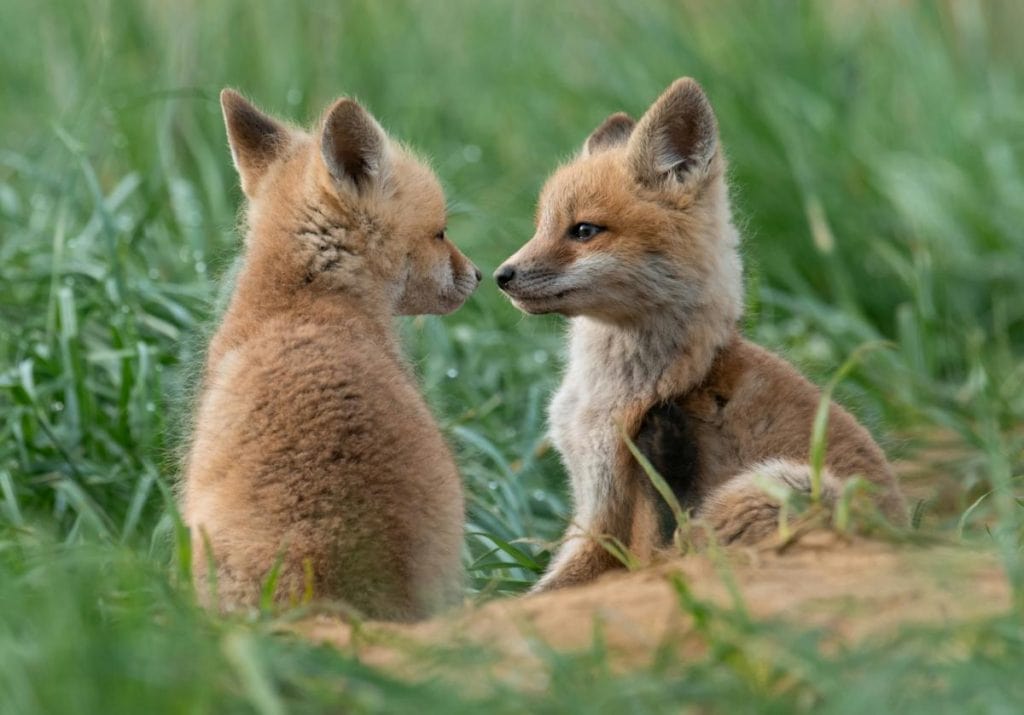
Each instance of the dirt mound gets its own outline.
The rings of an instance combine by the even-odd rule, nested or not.
[[[538,648],[571,651],[591,648],[597,628],[615,666],[622,668],[642,667],[668,644],[681,655],[701,653],[705,642],[693,618],[694,609],[681,607],[681,599],[744,611],[755,619],[774,618],[824,630],[826,645],[840,645],[871,636],[883,636],[904,625],[960,622],[1005,612],[1010,606],[1010,588],[994,556],[952,546],[922,547],[844,538],[825,531],[804,537],[798,545],[782,553],[775,549],[735,551],[717,556],[692,555],[637,572],[610,574],[590,585],[546,594],[498,600],[417,625],[364,624],[358,627],[324,616],[301,623],[299,630],[307,636],[358,654],[368,664],[408,671],[422,669],[410,654],[437,647],[477,648],[493,655],[500,673],[528,684],[539,661]]]

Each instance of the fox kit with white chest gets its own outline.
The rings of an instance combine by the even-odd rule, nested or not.
[[[659,497],[628,451],[621,430],[633,437],[666,477],[682,504],[711,526],[724,543],[753,543],[777,529],[779,504],[759,486],[766,478],[800,491],[810,491],[809,446],[820,391],[782,359],[741,337],[737,327],[743,304],[739,237],[732,221],[716,119],[702,88],[688,77],[673,83],[637,123],[623,113],[610,116],[586,141],[579,156],[553,173],[540,195],[535,236],[497,270],[494,278],[519,308],[529,313],[558,313],[570,317],[568,358],[564,378],[549,407],[550,432],[570,476],[574,513],[563,543],[537,587],[542,590],[584,582],[620,564],[601,542],[612,537],[644,559],[666,544]],[[834,403],[830,407],[823,486],[824,500],[834,500],[843,480],[859,475],[874,485],[877,504],[893,521],[905,520],[903,500],[881,449],[851,415]]]
[[[220,95],[231,151],[247,201],[245,250],[229,305],[210,343],[182,490],[182,513],[193,537],[194,571],[201,600],[227,608],[257,605],[263,584],[277,563],[277,600],[296,601],[308,595],[345,601],[370,618],[409,620],[424,617],[460,599],[463,500],[460,477],[449,449],[402,356],[393,323],[396,314],[448,313],[460,306],[479,284],[480,271],[447,240],[445,199],[435,175],[408,150],[390,139],[370,114],[351,98],[335,101],[312,131],[300,131],[262,113],[233,91]]]

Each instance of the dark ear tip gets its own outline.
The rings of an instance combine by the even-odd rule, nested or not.
[[[670,89],[676,91],[697,91],[703,93],[703,90],[699,82],[690,76],[685,76],[675,79],[670,86]]]
[[[714,115],[710,99],[700,83],[694,79],[689,77],[683,77],[672,84],[679,96],[683,97],[685,102],[691,106],[697,106],[701,107],[703,112],[709,114],[713,117]]]
[[[605,119],[591,134],[584,143],[584,154],[592,153],[607,147],[623,144],[627,141],[636,124],[635,120],[624,112],[616,112]]]
[[[366,110],[356,100],[349,97],[342,97],[334,101],[326,111],[324,125],[332,124],[347,118],[361,116],[367,114]]]
[[[221,90],[219,97],[222,109],[227,110],[237,107],[242,104],[247,104],[247,103],[243,96],[237,91],[229,87]]]
[[[681,97],[689,101],[709,103],[707,96],[702,86],[694,79],[690,77],[683,77],[674,81],[666,91],[665,94],[670,96]]]
[[[334,101],[326,110],[321,121],[322,144],[325,152],[334,154],[334,148],[338,135],[344,136],[351,133],[353,126],[357,124],[363,111],[359,103],[348,97],[341,97]]]
[[[334,102],[325,113],[321,122],[320,137],[321,152],[329,172],[337,179],[349,179],[358,189],[366,181],[377,180],[380,176],[386,148],[386,135],[371,113],[356,100],[349,97],[342,97]]]
[[[694,79],[690,77],[683,77],[674,81],[663,95],[664,105],[671,108],[672,113],[680,113],[688,117],[690,122],[694,122],[703,127],[703,133],[717,133],[717,121],[709,98],[700,84]]]
[[[612,129],[612,128],[623,131],[631,130],[635,126],[636,122],[632,117],[624,112],[616,112],[608,117],[603,124],[607,128]]]

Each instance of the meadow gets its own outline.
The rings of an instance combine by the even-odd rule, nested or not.
[[[0,169],[0,713],[282,712],[1015,712],[1024,700],[1024,248],[1024,69],[1024,6],[1014,2],[585,2],[281,2],[121,0],[5,0],[0,12]],[[181,563],[188,549],[172,505],[193,374],[241,240],[236,228],[241,196],[226,144],[217,94],[232,85],[275,114],[306,124],[337,95],[360,97],[391,132],[429,156],[449,192],[451,238],[488,274],[531,235],[534,200],[544,178],[610,112],[640,114],[670,81],[684,74],[700,79],[715,106],[726,151],[747,269],[746,334],[785,355],[823,385],[861,344],[882,340],[837,387],[836,395],[866,423],[902,468],[918,534],[997,553],[1015,595],[1015,610],[986,620],[901,630],[834,652],[819,647],[823,634],[786,624],[739,621],[733,612],[684,601],[709,627],[703,656],[626,674],[613,670],[599,638],[586,653],[544,652],[547,686],[537,691],[484,682],[465,690],[437,677],[412,681],[366,665],[349,653],[278,633],[294,615],[268,608],[256,616],[219,617],[196,608]],[[520,593],[537,578],[568,513],[562,468],[545,439],[544,403],[559,377],[563,326],[556,318],[523,318],[487,280],[462,310],[444,318],[415,318],[401,323],[410,359],[459,459],[467,489],[467,599],[474,602]]]

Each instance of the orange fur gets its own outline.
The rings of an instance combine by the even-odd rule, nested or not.
[[[540,194],[535,235],[495,273],[498,281],[519,308],[530,313],[558,313],[571,317],[567,371],[549,409],[551,434],[570,475],[575,509],[564,543],[537,588],[554,588],[588,580],[614,565],[595,551],[594,536],[612,535],[646,558],[656,549],[651,501],[657,497],[625,449],[620,430],[636,436],[646,413],[657,405],[677,402],[698,458],[690,491],[699,515],[740,541],[760,538],[779,507],[755,485],[760,471],[791,486],[806,487],[811,426],[820,392],[788,364],[736,335],[743,302],[739,237],[732,221],[716,119],[703,90],[691,79],[677,80],[636,123],[624,114],[611,115],[586,141],[580,154],[553,174]],[[834,495],[836,481],[859,475],[878,485],[878,505],[895,521],[905,518],[902,498],[880,448],[849,414],[834,404],[829,425],[826,496]]]
[[[193,536],[195,574],[201,600],[227,608],[256,605],[262,584],[277,559],[282,559],[276,599],[293,602],[312,587],[314,597],[343,600],[370,617],[403,620],[423,617],[460,599],[463,502],[460,478],[453,458],[401,355],[392,323],[395,314],[448,312],[460,306],[479,282],[479,271],[445,238],[445,200],[435,175],[410,152],[390,139],[362,107],[350,99],[337,100],[311,132],[297,130],[259,112],[239,95],[227,89],[221,96],[232,154],[248,201],[244,261],[226,312],[210,344],[193,439],[183,483],[182,512]],[[215,564],[216,583],[207,578],[209,562]]]

